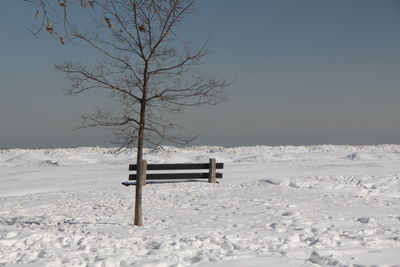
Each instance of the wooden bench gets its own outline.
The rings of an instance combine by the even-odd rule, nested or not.
[[[193,163],[171,164],[149,164],[143,159],[143,169],[144,181],[149,180],[165,180],[186,179],[184,180],[193,179],[208,179],[208,183],[217,183],[216,179],[222,178],[222,173],[215,172],[218,169],[223,169],[224,165],[223,163],[216,163],[216,159],[210,159],[209,163]],[[147,173],[147,171],[160,170],[201,170],[204,169],[208,169],[208,172],[204,172],[172,173]],[[131,181],[136,179],[137,174],[129,174],[129,182],[122,182],[122,184],[126,186],[134,185],[137,183]],[[129,164],[129,171],[137,171],[137,164]]]

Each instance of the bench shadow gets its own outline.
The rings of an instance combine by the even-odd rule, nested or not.
[[[175,180],[157,181],[146,181],[146,183],[147,185],[152,184],[162,184],[179,183],[195,182],[198,183],[208,183],[208,181],[206,180],[203,181],[201,180],[187,179],[189,180],[181,180],[177,181]],[[131,186],[136,185],[136,182],[132,182],[134,181],[130,182],[121,182],[122,185],[127,186]],[[218,184],[218,181],[217,182]]]

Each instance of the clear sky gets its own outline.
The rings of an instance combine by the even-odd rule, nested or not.
[[[236,78],[230,89],[230,99],[218,107],[197,108],[181,114],[174,119],[190,132],[200,132],[201,136],[194,144],[246,145],[309,144],[365,144],[400,143],[400,2],[392,0],[214,0],[197,0],[197,13],[187,18],[182,25],[183,37],[199,45],[209,37],[212,54],[203,61],[209,72]],[[80,115],[90,112],[94,107],[112,105],[102,94],[88,94],[72,97],[63,96],[62,89],[66,82],[62,73],[57,72],[52,65],[72,57],[91,62],[94,54],[82,46],[63,46],[51,40],[44,33],[36,40],[26,29],[35,22],[33,6],[14,0],[3,0],[0,7],[0,147],[49,147],[91,145],[107,145],[112,137],[102,129],[73,131],[69,130],[80,124]]]

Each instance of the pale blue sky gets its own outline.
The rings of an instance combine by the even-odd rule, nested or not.
[[[236,78],[230,89],[230,100],[216,108],[198,108],[176,116],[176,121],[191,132],[202,132],[197,144],[245,145],[308,144],[332,143],[337,144],[363,144],[400,143],[400,35],[400,6],[399,1],[353,0],[198,0],[197,13],[183,21],[182,30],[184,37],[199,45],[209,37],[213,54],[204,60],[204,65],[210,72]],[[95,106],[112,104],[103,95],[88,94],[77,97],[65,97],[61,91],[65,83],[62,74],[54,70],[53,64],[74,56],[90,63],[94,55],[84,47],[61,46],[43,34],[36,40],[26,29],[35,22],[33,7],[16,0],[3,0],[0,11],[0,147],[47,147],[89,145],[107,145],[111,137],[101,129],[95,130],[69,131],[80,123],[80,115],[90,112]]]

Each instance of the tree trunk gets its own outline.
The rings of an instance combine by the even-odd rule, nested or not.
[[[142,204],[142,200],[143,174],[143,170],[142,166],[143,154],[144,134],[145,116],[145,103],[141,103],[140,121],[137,151],[137,169],[136,182],[135,205],[135,214],[134,225],[143,226]]]
[[[138,135],[137,156],[137,171],[136,182],[135,205],[135,214],[134,225],[143,226],[142,203],[142,188],[144,183],[143,170],[142,159],[143,161],[144,134],[145,127],[146,123],[145,119],[147,99],[148,63],[149,62],[145,61],[143,76],[143,87],[141,103],[140,110],[140,122]]]

